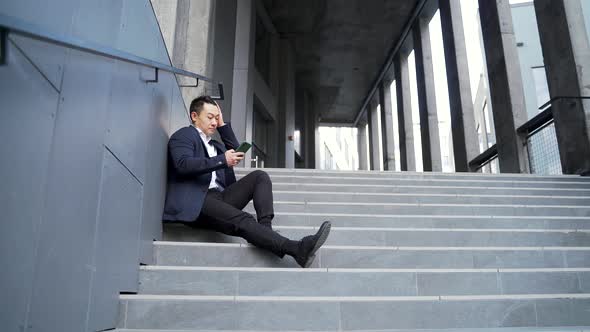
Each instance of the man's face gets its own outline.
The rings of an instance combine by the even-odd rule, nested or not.
[[[197,112],[191,112],[191,116],[192,120],[196,127],[200,129],[208,136],[212,136],[217,128],[219,119],[219,110],[217,106],[212,104],[204,103],[201,111],[197,116]]]

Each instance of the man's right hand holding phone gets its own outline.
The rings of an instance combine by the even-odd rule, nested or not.
[[[243,160],[245,154],[242,152],[234,152],[236,151],[232,149],[225,151],[225,156],[227,165],[231,167],[236,166],[239,162]]]

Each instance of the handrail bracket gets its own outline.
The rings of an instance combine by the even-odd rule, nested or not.
[[[193,86],[193,84],[185,85],[179,85],[179,87],[195,87],[195,88],[199,86],[199,78],[197,78],[195,77],[196,82]]]
[[[2,65],[6,64],[7,48],[8,30],[4,28],[0,27],[0,65]]]
[[[157,68],[153,68],[155,69],[155,79],[151,80],[145,80],[146,83],[158,83],[159,77],[159,68],[155,67]]]

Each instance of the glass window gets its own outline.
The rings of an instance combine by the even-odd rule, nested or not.
[[[532,70],[534,83],[535,87],[537,102],[537,107],[541,106],[550,100],[550,95],[547,84],[545,68],[543,67],[533,67]]]
[[[408,57],[408,65],[410,73],[410,83],[411,101],[413,132],[413,139],[415,158],[416,172],[423,172],[422,148],[421,133],[418,100],[417,84],[416,75],[415,54],[413,50]]]
[[[394,149],[395,167],[394,171],[400,171],[401,169],[400,153],[399,144],[399,133],[397,107],[396,83],[394,80],[390,85],[389,90],[390,88],[391,103],[392,107],[393,137]]]

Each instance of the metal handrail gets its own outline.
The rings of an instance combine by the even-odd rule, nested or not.
[[[576,100],[590,99],[590,96],[558,96],[551,98],[551,99],[541,106],[540,105],[539,110],[543,110],[544,109],[549,105],[558,100],[563,99],[578,99]]]
[[[472,160],[468,163],[469,169],[472,171],[476,171],[483,167],[498,157],[497,145],[493,143],[493,145],[483,152],[477,156]]]
[[[255,159],[251,159],[251,163],[253,161],[255,161],[256,165],[255,168],[258,168],[258,162],[261,161],[262,166],[263,169],[264,167],[264,162],[267,158],[267,154],[258,146],[253,142],[252,143],[254,153],[255,151],[257,156]],[[262,157],[262,160],[260,160],[260,158],[258,157]]]
[[[532,118],[518,128],[517,131],[518,134],[526,137],[527,139],[553,122],[553,116],[551,107],[549,107]]]
[[[208,82],[218,86],[219,91],[219,95],[210,97],[220,100],[224,100],[223,84],[212,79],[195,73],[164,64],[126,52],[96,43],[71,36],[64,36],[46,30],[46,29],[0,13],[0,34],[2,39],[0,42],[0,53],[5,52],[5,40],[10,32],[58,45],[88,53],[143,66],[155,69],[155,80],[147,80],[146,82],[151,83],[158,82],[158,73],[160,70],[178,75],[189,77],[196,79],[196,84],[190,86],[195,88],[200,80]],[[4,61],[5,57],[3,55],[0,59]]]

